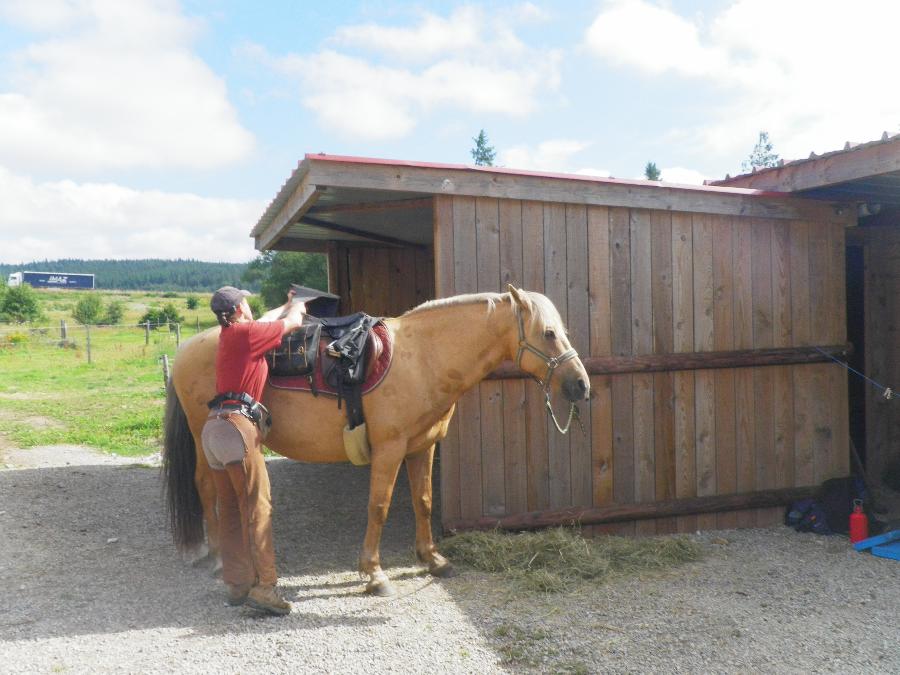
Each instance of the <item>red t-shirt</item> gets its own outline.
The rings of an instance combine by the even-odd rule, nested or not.
[[[268,364],[264,357],[265,352],[277,347],[280,343],[284,327],[284,321],[278,320],[270,322],[251,321],[233,324],[221,330],[216,361],[216,386],[217,394],[228,392],[245,392],[257,400],[261,398],[268,373]]]

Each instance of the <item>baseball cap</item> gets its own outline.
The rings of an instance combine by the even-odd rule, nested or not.
[[[232,286],[224,286],[216,291],[211,298],[210,305],[211,309],[214,313],[231,312],[240,305],[244,298],[251,295],[249,291],[236,288]]]

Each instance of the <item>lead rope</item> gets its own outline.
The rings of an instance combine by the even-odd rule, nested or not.
[[[819,347],[815,346],[814,348],[826,357],[862,378],[874,386],[882,391],[882,396],[887,400],[891,400],[893,397],[893,392],[892,388],[882,385],[876,381],[850,366],[848,363],[841,361]]]
[[[546,406],[556,429],[563,435],[567,434],[570,429],[573,420],[579,421],[578,422],[582,432],[585,433],[585,429],[581,420],[579,410],[574,402],[571,403],[568,418],[565,427],[561,427],[555,415],[551,402],[549,392],[545,391],[546,402]]]

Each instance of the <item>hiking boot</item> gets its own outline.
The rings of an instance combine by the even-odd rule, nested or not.
[[[246,600],[246,605],[256,610],[276,615],[288,615],[291,611],[291,605],[280,597],[275,591],[274,586],[268,585],[258,585],[249,590]]]
[[[228,595],[225,603],[230,606],[238,606],[242,605],[246,602],[250,589],[250,585],[232,585],[228,584]]]

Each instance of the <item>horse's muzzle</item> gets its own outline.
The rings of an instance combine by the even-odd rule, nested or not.
[[[589,395],[590,387],[587,381],[581,377],[565,380],[562,385],[562,390],[563,394],[568,401],[572,403],[588,399]]]

